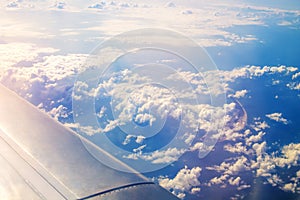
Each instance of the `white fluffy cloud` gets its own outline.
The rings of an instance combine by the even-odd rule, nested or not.
[[[218,165],[211,167],[207,167],[207,169],[212,170],[218,171],[219,172],[223,172],[223,174],[232,175],[236,175],[241,172],[250,169],[249,165],[249,161],[248,160],[245,156],[242,156],[237,158],[232,162],[223,162],[219,165]]]
[[[166,3],[165,6],[165,7],[174,8],[176,7],[176,4],[175,3],[171,1],[171,2]]]
[[[171,163],[177,161],[180,156],[188,150],[184,149],[178,149],[174,147],[175,148],[169,148],[165,150],[157,150],[153,152],[149,153],[146,154],[141,151],[143,150],[139,151],[134,150],[134,153],[130,154],[126,156],[123,156],[123,158],[130,159],[135,159],[133,160],[141,159],[146,161],[150,161],[153,164],[158,164]]]
[[[229,144],[224,145],[224,150],[228,151],[232,153],[247,153],[247,147],[243,145],[242,141],[237,143],[233,145]]]
[[[239,186],[240,182],[241,182],[241,178],[239,177],[234,178],[236,179],[233,178],[229,179],[229,184],[237,186]]]
[[[56,2],[53,6],[54,8],[61,9],[65,9],[66,5],[66,3],[64,2]]]
[[[291,166],[298,167],[300,164],[300,144],[296,144],[292,143],[288,145],[282,146],[281,153],[277,155],[271,154],[271,155],[266,153],[266,141],[260,144],[256,143],[253,148],[256,152],[256,156],[257,156],[256,160],[252,160],[251,168],[256,170],[256,176],[266,177],[268,182],[269,183],[274,186],[279,186],[279,188],[285,191],[297,192],[296,189],[298,181],[298,171],[295,176],[291,178],[291,181],[294,181],[294,183],[288,183],[282,180],[284,179],[279,177],[281,176],[275,173],[275,168],[289,169]]]
[[[180,14],[189,15],[193,14],[194,13],[190,10],[184,10],[180,12],[182,13]]]
[[[256,124],[251,127],[253,127],[255,131],[259,131],[264,130],[268,128],[270,128],[270,127],[265,121],[261,122],[262,121],[255,121],[254,124]],[[257,119],[259,120],[261,118]]]
[[[62,105],[58,105],[60,106],[54,108],[48,112],[54,119],[58,120],[60,118],[67,118],[69,115],[67,111],[67,108]]]
[[[275,121],[280,122],[284,124],[288,124],[288,120],[282,117],[282,113],[273,113],[271,114],[267,114],[266,116],[270,119]]]
[[[63,98],[62,94],[65,93],[66,89],[72,87],[73,82],[78,72],[82,70],[82,65],[88,55],[82,54],[52,55],[58,51],[57,49],[43,47],[39,47],[36,45],[28,43],[11,43],[9,44],[0,44],[0,52],[1,54],[0,59],[2,62],[2,66],[0,70],[0,81],[5,85],[27,99],[31,99],[34,103],[39,104],[38,100],[43,101],[43,98],[48,98],[47,95],[55,96],[57,99],[61,93],[61,96],[58,101]],[[51,99],[49,99],[48,106],[53,103]],[[47,106],[46,102],[43,102],[44,106]]]
[[[292,83],[287,84],[288,87],[293,90],[300,90],[300,83],[294,82],[290,82]]]
[[[263,136],[265,135],[265,132],[261,131],[256,135],[252,135],[248,138],[246,138],[246,143],[249,147],[252,143],[256,142],[261,141]]]
[[[135,142],[139,144],[142,144],[144,140],[146,137],[141,135],[135,136],[137,135],[132,135],[128,134],[122,144],[125,145],[129,144],[133,138],[134,140],[135,138]]]
[[[135,142],[139,144],[143,143],[143,142],[146,137],[141,135],[139,135],[138,137],[137,135]]]
[[[294,183],[289,183],[285,184],[282,188],[282,190],[295,193],[296,191],[296,187],[298,186]]]
[[[13,66],[18,65],[22,66],[23,63],[23,65],[31,67],[35,62],[39,62],[41,58],[40,58],[39,54],[52,54],[58,51],[57,49],[44,47],[40,47],[34,44],[30,43],[8,43],[6,44],[0,44],[0,54],[1,66],[0,77],[3,77],[4,73],[6,73],[8,69],[12,68]]]
[[[292,76],[292,80],[297,79],[299,76],[300,78],[300,72],[297,73],[296,73]]]
[[[283,65],[281,66],[263,66],[265,67],[253,66],[249,67],[249,71],[251,76],[263,76],[265,74],[273,74],[278,73],[287,74],[292,73],[298,70],[298,68],[294,67],[288,67]]]
[[[235,94],[232,94],[228,95],[229,97],[240,98],[244,97],[248,92],[247,90],[239,90],[241,91],[236,91]]]
[[[102,1],[99,3],[98,3],[88,6],[88,8],[99,9],[104,9],[104,8],[106,4],[106,2]]]
[[[200,184],[198,177],[199,178],[201,174],[201,170],[203,170],[199,167],[195,167],[191,169],[189,169],[186,165],[184,168],[179,171],[173,179],[171,179],[167,177],[160,177],[158,180],[160,185],[165,188],[170,190],[171,189],[172,189],[174,194],[175,194],[182,198],[186,195],[183,194],[188,192],[193,193],[198,191],[201,189],[198,187]]]
[[[283,156],[274,158],[274,160],[277,166],[284,167],[288,166],[286,167],[290,168],[288,167],[299,165],[300,157],[300,143],[296,144],[292,143],[288,145],[285,145],[282,149],[282,155]]]
[[[11,2],[10,2],[5,6],[8,8],[17,8],[20,6],[16,3],[18,2],[13,1]]]

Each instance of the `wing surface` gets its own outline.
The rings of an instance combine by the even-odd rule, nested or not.
[[[0,199],[17,199],[112,199],[116,200],[137,199],[149,200],[160,199],[168,200],[177,199],[175,196],[147,179],[107,153],[80,136],[72,130],[65,127],[42,112],[10,90],[0,85],[0,177]],[[134,172],[132,173],[126,173],[115,170],[106,166],[93,157],[85,147],[87,145],[95,152],[104,157],[107,161],[115,163]]]

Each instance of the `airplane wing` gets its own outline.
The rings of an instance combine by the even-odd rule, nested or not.
[[[117,163],[121,166],[135,172],[130,168],[101,149],[97,147],[70,129],[67,128],[36,108],[13,92],[1,85],[0,86],[0,195],[0,199],[94,199],[133,200],[137,199],[150,200],[159,199],[168,200],[179,199],[166,190],[155,184],[139,173],[131,173],[121,172],[108,167],[97,160],[87,150],[85,146],[87,145],[96,152],[110,162]]]

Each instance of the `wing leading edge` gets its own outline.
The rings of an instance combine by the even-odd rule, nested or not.
[[[0,182],[0,198],[4,200],[5,194],[8,199],[39,199],[99,199],[130,200],[137,199],[150,200],[155,199],[174,200],[178,198],[154,183],[150,182],[143,176],[119,161],[100,148],[96,147],[73,131],[65,127],[21,98],[15,93],[0,85],[0,165],[3,166],[0,171],[0,175],[2,179]],[[118,171],[108,167],[97,160],[86,150],[85,145],[89,145],[89,148],[111,162],[117,163],[133,173],[127,173]]]

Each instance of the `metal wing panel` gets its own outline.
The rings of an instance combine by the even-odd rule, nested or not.
[[[26,157],[20,150],[20,149],[10,142],[6,142],[7,139],[4,134],[0,128],[0,167],[0,199],[43,199],[51,197],[53,199],[64,199],[66,198],[50,184],[48,180],[47,180],[33,168],[29,163],[34,163],[29,161],[30,159],[25,160],[24,157]]]
[[[0,199],[31,199],[33,200],[37,199],[41,199],[39,196],[26,182],[10,164],[0,155],[0,164],[1,166],[0,171],[0,175],[1,179],[0,180]]]

